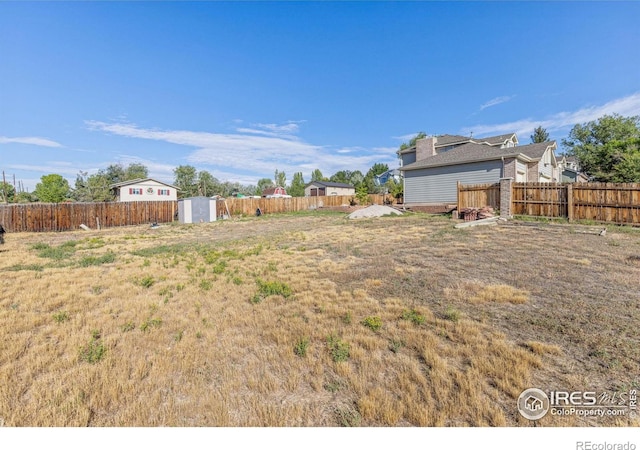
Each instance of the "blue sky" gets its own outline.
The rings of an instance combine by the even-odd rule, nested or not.
[[[532,128],[542,124],[558,142],[573,126],[607,114],[640,115],[639,2],[499,2],[0,2],[0,169],[32,190],[43,174],[58,173],[73,181],[80,170],[92,173],[113,163],[142,162],[154,177],[171,183],[175,166],[189,164],[208,171],[221,180],[255,184],[262,177],[272,178],[275,170],[285,171],[289,181],[295,172],[302,171],[307,181],[315,167],[328,176],[342,169],[365,171],[377,161],[397,167],[396,149],[418,131],[483,136],[516,132],[521,143],[528,143]]]

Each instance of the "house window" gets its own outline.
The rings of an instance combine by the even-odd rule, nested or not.
[[[142,195],[143,193],[143,189],[141,188],[129,188],[129,194],[132,195]]]
[[[157,191],[159,196],[169,196],[170,194],[170,190],[168,189],[158,189]]]

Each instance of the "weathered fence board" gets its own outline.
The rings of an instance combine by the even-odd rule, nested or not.
[[[500,205],[500,183],[493,183],[491,184],[463,185],[458,185],[458,209],[459,211],[464,208],[481,208],[485,206],[490,206],[497,209]]]
[[[511,213],[515,215],[524,215],[548,217],[565,217],[571,220],[589,220],[621,224],[640,224],[640,183],[575,183],[569,184],[528,182],[526,183],[513,183],[512,190]],[[486,184],[482,185],[459,185],[458,189],[459,203],[459,208],[468,207],[499,206],[499,201],[495,204],[496,185]],[[499,200],[499,185],[497,189]]]
[[[231,216],[242,215],[254,215],[258,207],[265,214],[269,214],[291,212],[308,210],[326,207],[332,207],[349,206],[354,196],[320,196],[316,197],[269,198],[228,198],[224,200],[219,200],[217,204],[218,215],[227,213],[227,207]],[[372,203],[382,204],[384,201],[384,196],[380,195],[368,195]]]
[[[567,191],[566,186],[558,183],[513,183],[512,213],[516,215],[525,215],[549,217],[567,217]]]
[[[177,210],[177,201],[151,201],[147,202],[64,203],[55,204],[39,203],[0,205],[0,222],[8,232],[35,232],[76,230],[82,224],[92,228],[106,228],[158,222],[165,223],[174,221]],[[230,198],[218,201],[217,210],[219,215],[226,214],[228,208],[231,215],[254,215],[258,207],[266,214],[300,211],[328,207],[348,206],[354,196],[322,196],[316,197],[270,198]],[[372,203],[382,204],[385,200],[383,195],[369,195]]]
[[[150,201],[148,202],[116,202],[94,203],[63,203],[55,204],[39,203],[0,205],[0,222],[8,232],[47,231],[64,231],[78,229],[82,223],[91,228],[104,227],[111,227],[143,224],[155,222],[164,223],[173,221],[177,210],[177,201]]]

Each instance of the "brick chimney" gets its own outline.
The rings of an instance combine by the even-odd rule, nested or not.
[[[416,161],[420,161],[432,156],[436,156],[435,146],[437,142],[437,137],[434,136],[416,140]]]

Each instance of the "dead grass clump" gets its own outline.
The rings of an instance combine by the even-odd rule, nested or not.
[[[542,355],[547,354],[558,355],[563,353],[560,347],[556,345],[548,344],[536,341],[528,341],[523,344],[524,348],[528,349],[533,353],[537,355]]]
[[[520,290],[508,285],[501,284],[497,285],[486,285],[468,300],[472,303],[505,303],[520,304],[525,303],[528,299],[528,294],[526,291]]]

